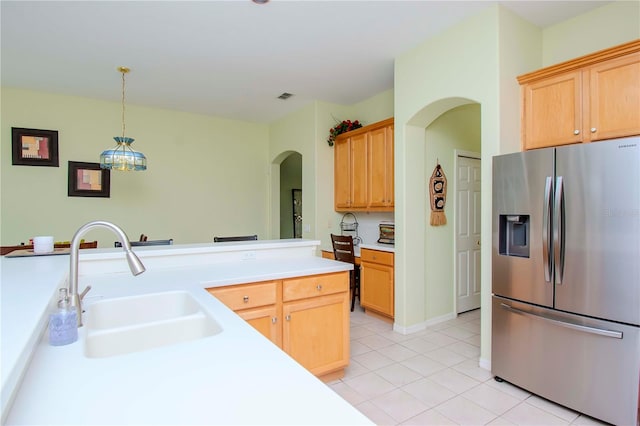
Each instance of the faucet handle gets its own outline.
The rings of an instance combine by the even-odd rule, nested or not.
[[[92,287],[89,285],[80,293],[79,298],[81,300],[83,300],[86,294],[90,291]]]

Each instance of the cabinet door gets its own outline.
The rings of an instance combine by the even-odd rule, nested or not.
[[[236,312],[237,314],[262,334],[278,346],[281,347],[282,343],[281,327],[276,305],[266,307]]]
[[[361,305],[366,309],[370,309],[386,316],[393,318],[394,314],[394,298],[393,267],[376,263],[365,262],[363,258],[361,269]]]
[[[351,162],[350,158],[351,152],[349,138],[335,140],[334,148],[334,200],[335,210],[348,209],[351,205]]]
[[[585,125],[584,131],[590,133],[591,140],[597,140],[636,135],[640,134],[640,53],[636,53],[627,56],[607,61],[589,68],[587,72],[589,76],[589,101],[588,114],[589,120]]]
[[[369,172],[369,180],[368,184],[369,192],[369,207],[387,207],[393,205],[393,141],[389,139],[389,131],[387,127],[383,127],[369,132],[368,148]],[[391,161],[388,160],[391,155]]]
[[[350,310],[348,292],[335,294],[285,303],[283,305],[283,350],[313,374],[320,375],[344,368],[348,365],[349,355],[349,318]]]
[[[345,292],[349,290],[349,271],[342,272],[293,278],[290,278],[283,281],[283,293],[282,297],[284,302],[327,295],[329,294]]]
[[[386,187],[388,203],[387,206],[392,208],[391,211],[393,211],[394,203],[394,125],[391,125],[386,128],[387,137],[386,135],[386,164],[387,180],[386,179],[387,189]]]
[[[360,208],[364,208],[368,206],[367,193],[367,175],[368,169],[367,146],[367,133],[363,133],[350,138],[351,150],[351,180],[352,184],[351,193],[351,207]]]
[[[278,283],[275,281],[268,281],[259,283],[209,288],[206,290],[231,309],[235,311],[276,304],[277,298],[277,287]]]
[[[523,86],[523,149],[531,149],[582,142],[583,138],[582,134],[582,76],[581,71],[575,71],[546,79]]]

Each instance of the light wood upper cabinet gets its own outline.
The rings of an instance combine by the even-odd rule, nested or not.
[[[334,206],[336,211],[393,211],[394,204],[393,159],[393,118],[392,118],[349,132],[339,135],[336,139],[334,147]]]
[[[589,67],[589,125],[585,127],[584,132],[590,135],[591,140],[599,140],[640,134],[640,52],[639,52]]]
[[[601,140],[640,134],[640,39],[632,42],[569,61],[518,77],[521,86],[522,106],[522,145],[524,150]]]
[[[334,198],[335,210],[347,209],[350,205],[351,195],[350,174],[351,170],[350,161],[350,146],[349,139],[344,139],[342,140],[336,140],[334,144]]]
[[[581,132],[582,124],[582,73],[578,71],[550,78],[524,86],[523,95],[525,102],[523,113],[523,124],[524,128],[523,139],[525,149],[530,149],[548,146],[556,146],[581,142],[582,138]]]
[[[368,170],[367,155],[369,148],[368,134],[364,133],[355,135],[349,138],[351,154],[350,161],[351,176],[350,208],[366,208],[368,203],[367,197],[368,181]]]
[[[385,127],[373,130],[369,134],[369,155],[368,159],[369,177],[368,193],[369,207],[393,207],[394,201],[394,182],[393,157],[394,153],[393,148],[393,124]]]

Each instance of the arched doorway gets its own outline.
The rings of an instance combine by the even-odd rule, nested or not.
[[[280,239],[293,238],[302,238],[302,155],[296,152],[291,152],[280,164]]]
[[[404,328],[396,323],[395,329],[406,332],[416,331],[430,325],[455,318],[456,291],[455,226],[455,214],[456,150],[480,152],[480,135],[481,105],[472,99],[462,98],[444,98],[425,106],[410,119],[404,129],[407,155],[405,167],[411,170],[412,179],[406,180],[405,221],[402,225],[411,230],[404,245],[411,250],[406,251],[405,260],[400,259],[402,271],[396,271],[396,311],[404,312],[400,321],[414,325]],[[431,226],[429,220],[430,209],[428,181],[437,163],[443,167],[448,179],[448,190],[445,212],[448,224],[444,226]],[[472,128],[474,136],[468,136]]]
[[[272,183],[271,198],[272,210],[272,238],[277,238],[284,239],[288,238],[301,237],[301,229],[297,233],[296,224],[300,229],[302,225],[302,156],[299,152],[293,151],[285,151],[276,156],[271,165]],[[298,201],[294,204],[294,198]]]

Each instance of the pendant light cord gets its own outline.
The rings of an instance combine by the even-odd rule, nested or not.
[[[126,71],[122,70],[122,122],[122,137],[124,140],[125,134],[125,77]]]

